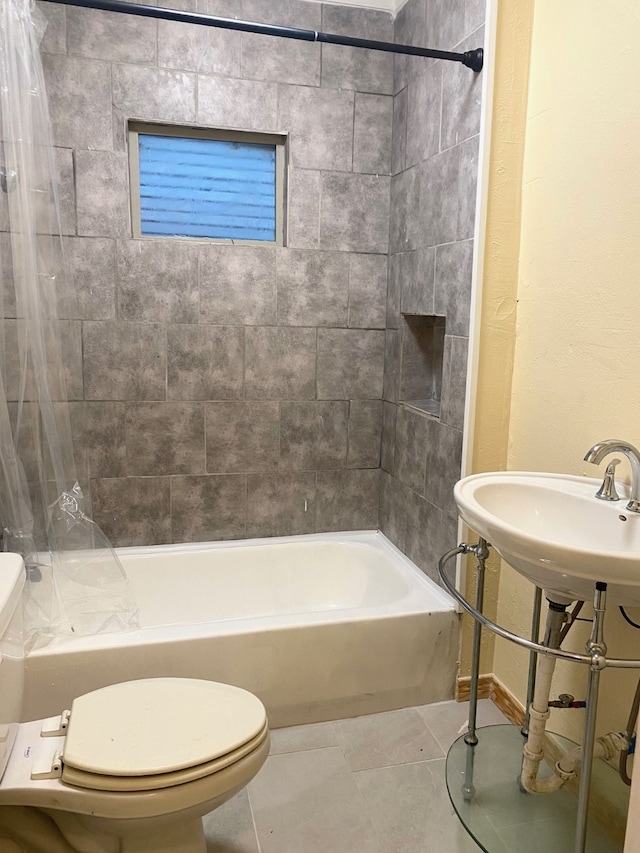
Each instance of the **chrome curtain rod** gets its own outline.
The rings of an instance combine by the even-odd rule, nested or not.
[[[483,48],[459,53],[373,40],[351,37],[296,28],[284,27],[211,16],[126,2],[122,0],[50,0],[48,1],[61,4],[180,22],[299,40],[339,45],[460,62],[475,72],[481,71],[483,64]]]

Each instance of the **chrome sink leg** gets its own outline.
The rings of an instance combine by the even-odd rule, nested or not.
[[[470,684],[468,729],[464,739],[467,746],[466,757],[465,777],[463,787],[463,799],[469,802],[473,797],[476,791],[473,783],[474,770],[475,748],[478,742],[476,731],[479,671],[480,667],[481,635],[481,623],[475,619],[474,627]],[[485,562],[489,554],[486,540],[480,538],[476,546],[465,546],[464,552],[474,554],[477,562],[475,607],[478,612],[482,612],[484,595],[485,571]]]
[[[533,649],[529,655],[528,683],[527,688],[526,705],[526,721],[521,729],[521,733],[524,737],[528,737],[530,715],[529,710],[534,697],[537,661],[538,655]],[[539,636],[541,616],[542,598],[542,588],[536,587],[534,597],[530,638],[532,642],[538,642]]]
[[[607,583],[597,582],[594,598],[594,617],[591,634],[586,646],[586,652],[591,658],[588,677],[586,701],[586,716],[582,747],[582,760],[581,764],[574,853],[584,853],[586,849],[589,793],[591,780],[600,672],[607,664],[606,658],[607,648],[603,638],[603,623],[605,611]]]

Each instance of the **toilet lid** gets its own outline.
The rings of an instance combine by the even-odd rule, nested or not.
[[[119,683],[81,696],[73,701],[63,753],[63,764],[96,774],[112,776],[144,776],[172,772],[214,760],[241,747],[261,733],[266,725],[266,712],[260,700],[251,693],[233,686],[205,680],[174,678],[158,678]]]

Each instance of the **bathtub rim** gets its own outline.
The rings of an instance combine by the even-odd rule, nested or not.
[[[394,567],[408,583],[410,590],[405,598],[377,606],[358,607],[223,619],[188,623],[176,622],[120,631],[73,637],[55,637],[48,644],[28,650],[27,657],[106,648],[118,649],[132,644],[145,646],[157,643],[185,641],[212,634],[211,626],[215,626],[214,634],[218,636],[245,633],[253,633],[312,625],[320,625],[338,622],[357,622],[369,619],[390,619],[403,615],[426,613],[457,613],[454,599],[431,579],[379,530],[365,530],[306,534],[238,540],[218,540],[211,542],[179,543],[162,545],[117,547],[115,551],[120,556],[183,554],[220,550],[314,542],[326,542],[362,544],[376,549],[391,558]]]

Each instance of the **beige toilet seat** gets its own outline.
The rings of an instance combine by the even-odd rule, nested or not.
[[[264,706],[252,693],[230,685],[194,679],[160,678],[121,683],[97,690],[77,698],[73,703],[62,755],[62,781],[67,785],[100,791],[141,792],[170,787],[199,779],[216,773],[260,748],[268,737],[268,725]]]
[[[66,784],[98,791],[131,792],[139,792],[155,790],[194,781],[214,774],[237,762],[260,748],[268,737],[269,731],[266,722],[263,731],[243,747],[217,759],[193,767],[172,772],[142,776],[106,776],[76,769],[63,763],[61,780]]]

